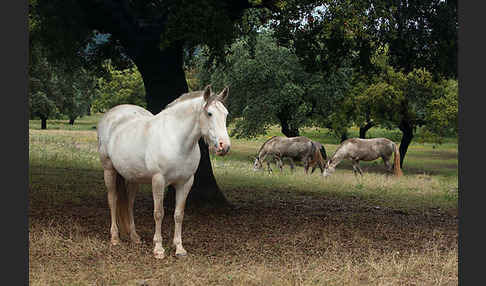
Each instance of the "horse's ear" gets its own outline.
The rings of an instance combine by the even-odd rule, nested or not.
[[[229,87],[225,87],[222,92],[218,95],[220,101],[224,102],[226,99],[228,95],[229,91]]]
[[[211,85],[207,85],[204,90],[203,93],[204,100],[207,101],[209,98],[212,92],[211,91]]]

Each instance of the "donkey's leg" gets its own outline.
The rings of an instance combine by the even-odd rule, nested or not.
[[[154,204],[154,213],[155,227],[155,231],[153,239],[155,245],[153,251],[155,258],[161,259],[165,257],[165,251],[162,246],[161,225],[163,219],[164,213],[163,203],[164,195],[164,190],[166,183],[164,177],[159,173],[152,177],[152,188]]]
[[[182,236],[181,238],[182,225],[184,214],[185,205],[187,196],[193,184],[194,176],[191,176],[190,179],[183,183],[175,185],[176,191],[176,204],[174,214],[174,223],[175,221],[174,233],[173,244],[176,248],[176,256],[180,257],[187,255],[187,253],[182,244]]]
[[[266,161],[267,165],[267,169],[270,175],[272,172],[272,170],[270,164],[270,160],[268,160]]]
[[[290,161],[290,164],[291,172],[294,172],[295,170],[295,165],[293,159],[290,157],[288,157]]]
[[[128,196],[128,212],[130,223],[130,237],[133,243],[141,243],[141,240],[139,235],[137,234],[134,221],[134,216],[133,211],[135,198],[136,194],[139,189],[139,184],[131,182],[129,182],[127,186]]]
[[[393,173],[393,168],[392,170],[393,166],[390,163],[389,161],[390,157],[386,158],[388,157],[382,156],[382,159],[384,163],[385,167],[388,172]]]
[[[359,161],[357,160],[352,160],[352,164],[354,173],[356,176],[358,172],[361,176],[362,175],[362,171],[360,167],[359,166]]]
[[[312,159],[308,158],[304,160],[304,170],[306,175],[308,175],[308,171],[310,163],[310,160]]]
[[[281,157],[277,155],[275,155],[275,158],[277,166],[280,170],[281,174],[283,171],[283,161]]]
[[[110,230],[111,236],[111,244],[116,245],[120,244],[119,233],[116,216],[117,214],[117,204],[116,181],[116,171],[113,169],[104,169],[104,178],[105,184],[107,188],[107,193],[109,208],[110,208],[111,224]]]

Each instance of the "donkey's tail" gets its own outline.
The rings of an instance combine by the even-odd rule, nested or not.
[[[313,173],[316,167],[316,163],[319,168],[320,168],[322,174],[325,164],[325,161],[327,158],[326,152],[322,144],[320,149],[317,148],[316,144],[313,143],[315,142],[311,142],[312,144],[312,154],[313,154],[311,163],[313,167],[312,168],[311,174]]]
[[[394,174],[399,177],[403,175],[403,173],[400,167],[400,154],[398,146],[395,143],[394,146]]]
[[[124,178],[117,172],[116,175],[116,191],[117,195],[116,206],[116,210],[117,224],[121,233],[128,235],[129,233],[130,226],[128,210],[128,198],[126,182]]]
[[[323,145],[322,144],[320,149],[321,157],[324,159],[322,160],[327,160],[327,155],[325,149]]]

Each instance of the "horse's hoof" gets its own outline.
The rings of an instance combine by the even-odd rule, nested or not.
[[[177,259],[183,259],[187,258],[188,254],[187,256],[187,252],[185,253],[176,253],[175,255]]]
[[[136,236],[132,236],[131,239],[132,243],[139,244],[143,243],[142,242],[141,239],[138,235]]]
[[[154,257],[157,259],[163,259],[165,258],[165,254],[164,252],[156,253],[154,251]]]
[[[153,254],[154,252],[154,257],[157,259],[164,259],[165,257],[165,250],[163,249],[159,250],[161,249],[154,249]]]
[[[111,245],[113,246],[117,246],[120,245],[120,240],[116,239],[117,240],[112,239],[111,241]]]

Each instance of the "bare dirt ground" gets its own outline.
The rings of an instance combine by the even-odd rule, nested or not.
[[[170,256],[160,262],[152,257],[152,240],[154,227],[152,195],[145,191],[138,193],[135,204],[135,220],[138,232],[144,242],[140,245],[134,245],[125,240],[121,246],[111,247],[109,241],[109,213],[102,181],[86,187],[96,189],[86,194],[84,200],[68,199],[59,203],[43,190],[29,189],[29,276],[31,285],[457,285],[457,256],[458,226],[457,215],[454,211],[437,209],[417,210],[403,210],[374,206],[359,198],[331,198],[315,193],[292,194],[285,190],[223,190],[234,208],[219,210],[186,208],[183,229],[183,243],[190,256],[184,259],[176,259],[171,244],[173,232],[173,209],[167,205],[163,225],[163,244]],[[263,201],[253,192],[267,192]]]

